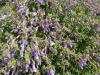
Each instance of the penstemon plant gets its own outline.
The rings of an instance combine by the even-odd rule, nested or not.
[[[100,19],[99,4],[100,2],[95,0],[0,0],[0,75],[99,75],[100,73],[100,23]]]

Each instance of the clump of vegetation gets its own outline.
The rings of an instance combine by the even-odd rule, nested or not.
[[[87,0],[0,0],[0,75],[52,75],[99,75],[100,73],[100,22],[100,18],[99,1]]]

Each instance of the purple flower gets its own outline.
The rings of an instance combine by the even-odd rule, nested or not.
[[[38,14],[42,12],[42,9],[38,9],[37,12]]]
[[[59,41],[60,41],[61,44],[63,40],[63,37],[60,37]]]
[[[11,16],[11,13],[9,12],[5,12],[4,15],[8,17],[9,16]]]
[[[41,65],[41,63],[39,59],[39,55],[38,51],[33,51],[32,54],[33,52],[34,59],[37,65]]]
[[[26,19],[25,15],[22,15],[21,18],[21,19],[23,23]]]
[[[99,60],[100,60],[100,56],[97,56],[96,59]]]
[[[31,44],[31,48],[33,52],[35,50],[35,46],[36,42],[32,41]]]
[[[5,72],[4,75],[9,75],[10,74],[9,70],[8,72]]]
[[[33,55],[35,60],[38,60],[39,58],[39,53],[37,51],[33,51]]]
[[[85,60],[80,60],[79,62],[79,66],[82,70],[84,66],[87,65],[87,61]]]
[[[29,62],[26,62],[25,65],[25,71],[28,72],[29,66]]]
[[[100,26],[97,26],[96,29],[98,31],[100,31]]]
[[[46,55],[46,50],[44,48],[41,52],[41,55],[44,59]]]
[[[53,35],[55,37],[57,37],[57,32],[54,32]]]
[[[35,63],[33,61],[32,66],[32,70],[31,68],[32,73],[35,72],[37,72],[37,68],[35,67]]]
[[[44,4],[44,0],[37,0],[39,3]]]
[[[26,45],[26,42],[23,38],[21,41],[21,46],[20,46],[22,51],[24,51],[24,49]]]
[[[5,19],[7,17],[11,16],[11,13],[7,12],[5,12],[1,17],[0,15],[0,19]]]
[[[67,44],[65,44],[64,48],[67,48]]]
[[[11,58],[15,55],[16,49],[14,48],[12,48],[10,52],[10,56]]]
[[[48,70],[46,75],[55,75],[55,71],[52,69],[50,69]]]
[[[25,13],[25,9],[23,5],[20,5],[18,8],[18,12],[21,13]]]
[[[68,49],[69,48],[72,48],[74,46],[71,44],[67,44]]]
[[[50,28],[48,22],[45,22],[43,25],[44,31],[49,32],[50,32]]]
[[[74,46],[70,43],[68,43],[63,47],[66,48],[72,48]]]
[[[50,40],[50,45],[52,46],[56,44],[53,42],[51,36],[50,39],[49,42]]]
[[[20,50],[20,56],[22,59],[24,52],[24,51]]]
[[[24,49],[26,45],[26,42],[23,38],[21,41],[21,45],[20,48],[21,46],[20,54],[21,59],[23,57]]]
[[[100,43],[100,40],[96,40],[97,43]]]
[[[12,44],[14,44],[15,40],[16,39],[14,39],[11,37],[7,39],[7,43],[11,45]]]
[[[9,60],[9,57],[4,57],[2,62],[2,66],[6,65]]]

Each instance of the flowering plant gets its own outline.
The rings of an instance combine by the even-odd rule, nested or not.
[[[99,19],[100,19],[99,2],[98,2],[91,0],[0,0],[0,75],[52,75],[99,75],[100,73],[100,23]]]

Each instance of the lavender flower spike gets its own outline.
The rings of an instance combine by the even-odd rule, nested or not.
[[[82,70],[83,68],[87,63],[87,61],[85,60],[81,60],[80,59],[79,66]]]

